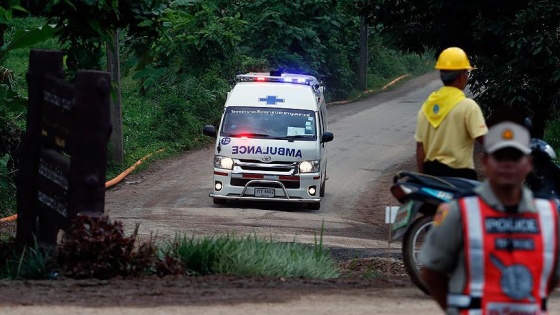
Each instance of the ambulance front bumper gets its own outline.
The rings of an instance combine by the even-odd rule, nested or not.
[[[213,192],[209,194],[210,197],[218,199],[237,200],[260,201],[275,201],[297,203],[301,203],[320,202],[321,198],[317,196],[310,196],[307,187],[315,186],[315,194],[320,193],[318,192],[320,181],[318,180],[308,180],[302,179],[302,187],[298,189],[292,189],[286,188],[282,182],[276,180],[257,179],[253,180],[250,180],[242,187],[228,185],[224,185],[222,190]],[[274,196],[257,196],[259,191],[260,190],[264,190]]]
[[[284,202],[299,203],[320,202],[320,198],[301,199],[295,198],[288,198],[290,197],[284,198],[276,197],[272,198],[268,197],[241,196],[231,195],[223,196],[225,195],[218,195],[210,192],[209,196],[213,198],[221,199],[234,200],[259,201],[273,201],[277,202],[279,201]]]

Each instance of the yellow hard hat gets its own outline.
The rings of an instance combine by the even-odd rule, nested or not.
[[[455,47],[451,47],[442,51],[438,59],[436,64],[435,69],[444,70],[472,70],[473,68],[470,63],[466,54],[461,48]]]

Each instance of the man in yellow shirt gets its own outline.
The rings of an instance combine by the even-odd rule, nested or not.
[[[475,101],[466,97],[463,91],[468,83],[468,71],[473,69],[470,64],[466,54],[463,50],[457,47],[452,47],[444,50],[440,55],[435,68],[440,70],[440,77],[444,85],[441,89],[432,93],[425,102],[418,113],[417,127],[415,137],[417,142],[416,157],[419,172],[435,176],[461,177],[476,180],[477,175],[474,169],[473,153],[475,140],[481,143],[484,136],[488,131],[481,109]]]

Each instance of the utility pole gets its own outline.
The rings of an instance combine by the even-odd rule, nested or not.
[[[112,33],[113,41],[107,44],[106,53],[107,51],[107,70],[111,75],[111,81],[115,84],[112,84],[111,111],[111,118],[112,132],[109,141],[109,153],[112,161],[118,164],[122,164],[124,161],[122,124],[121,96],[120,71],[119,42],[119,31],[118,29]]]
[[[367,15],[362,13],[361,17],[361,21],[360,44],[360,52],[359,77],[359,90],[367,90],[367,84],[368,62],[368,30]]]

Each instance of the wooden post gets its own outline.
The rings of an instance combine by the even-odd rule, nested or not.
[[[73,151],[69,177],[69,218],[73,218],[79,214],[97,217],[104,213],[107,149],[107,142],[111,134],[110,117],[110,86],[111,78],[109,73],[91,70],[81,70],[76,73],[75,91],[74,122],[74,137],[75,141]]]
[[[68,229],[68,173],[71,163],[72,149],[76,140],[73,136],[73,122],[74,86],[65,80],[51,76],[46,76],[43,88],[43,96],[41,119],[41,137],[39,161],[39,173],[36,184],[37,188],[38,209],[39,211],[37,223],[38,227],[37,240],[40,246],[55,245],[59,229]]]
[[[79,214],[98,216],[104,212],[104,200],[107,154],[107,141],[111,133],[110,118],[110,74],[106,72],[81,70],[77,72],[75,85],[65,81],[62,67],[63,53],[59,51],[49,51],[31,50],[28,78],[29,94],[26,131],[22,137],[20,164],[17,182],[17,202],[18,212],[17,241],[21,246],[34,245],[35,241],[41,246],[56,245],[58,231],[62,229],[68,231],[72,220]]]
[[[111,80],[115,83],[113,86],[114,90],[113,97],[111,97],[111,114],[110,112],[112,129],[111,136],[109,141],[110,147],[111,160],[118,164],[122,164],[124,160],[122,122],[121,95],[120,72],[119,39],[119,30],[113,31],[113,42],[107,44],[107,70],[111,75]]]
[[[359,90],[367,90],[367,85],[368,63],[368,28],[367,17],[365,14],[361,16],[361,21],[360,44],[360,53],[359,76]]]
[[[19,158],[20,164],[17,179],[17,191],[16,195],[18,216],[16,240],[19,245],[33,245],[35,236],[37,236],[37,223],[38,211],[37,188],[36,184],[38,176],[39,159],[42,129],[41,122],[43,96],[43,90],[46,74],[59,78],[64,78],[62,61],[63,59],[63,53],[59,51],[54,51],[32,50],[30,54],[29,67],[26,77],[28,89],[27,127],[25,132],[22,136],[20,153]]]

